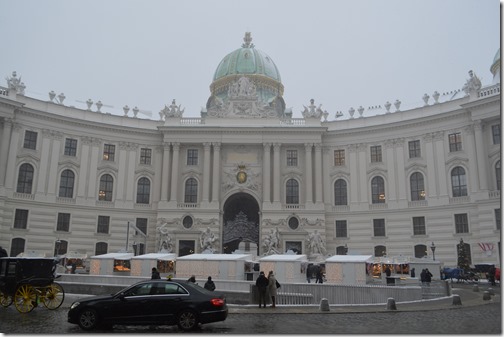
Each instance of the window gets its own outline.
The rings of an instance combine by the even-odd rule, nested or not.
[[[198,150],[196,149],[188,149],[187,152],[187,165],[198,165]]]
[[[334,150],[334,166],[344,166],[345,164],[345,150]]]
[[[426,235],[425,221],[425,217],[413,217],[413,235]]]
[[[136,226],[143,234],[147,234],[147,227],[148,219],[146,218],[137,218],[136,221]],[[139,235],[138,231],[135,231],[135,235]]]
[[[382,153],[381,146],[372,146],[370,147],[371,157],[371,162],[382,162]]]
[[[186,181],[185,186],[185,203],[197,203],[198,189],[198,184],[197,180],[193,178],[190,178]]]
[[[383,219],[373,219],[373,225],[374,237],[381,237],[385,236],[385,220]]]
[[[290,217],[288,221],[288,225],[290,229],[295,230],[299,227],[299,222],[298,218],[294,217]]]
[[[501,164],[500,160],[496,163],[495,167],[495,171],[497,187],[497,190],[500,190],[501,188]]]
[[[416,140],[414,141],[409,141],[408,146],[409,144],[409,158],[416,158],[421,157],[420,142],[420,140]]]
[[[30,194],[32,193],[32,186],[34,174],[34,170],[32,165],[25,163],[20,166],[17,186],[17,190],[15,190],[19,193],[23,193]]]
[[[150,180],[144,177],[139,179],[137,186],[137,197],[136,202],[140,204],[149,204],[150,202]]]
[[[73,198],[73,194],[75,175],[72,171],[67,169],[62,172],[60,180],[59,197],[66,198]]]
[[[501,230],[501,209],[499,208],[494,210],[495,214],[496,229],[499,230]]]
[[[11,258],[12,257],[14,257],[21,253],[25,251],[25,239],[21,238],[14,238],[12,241],[10,253]]]
[[[386,247],[382,245],[379,245],[374,247],[374,256],[377,257],[386,256],[387,252],[386,251]]]
[[[467,214],[455,214],[455,227],[456,233],[467,233],[469,232],[468,223],[468,219]]]
[[[108,248],[108,244],[104,242],[97,242],[95,246],[95,255],[102,255],[107,253]]]
[[[98,220],[97,233],[108,234],[109,232],[110,217],[108,216],[98,216]]]
[[[334,186],[335,200],[335,205],[347,205],[347,184],[345,180],[343,179],[339,179],[335,182]]]
[[[140,153],[140,164],[149,165],[151,164],[151,158],[152,150],[148,148],[141,148]]]
[[[372,179],[371,183],[372,199],[372,203],[374,204],[381,203],[385,203],[385,194],[384,181],[382,177],[377,176]]]
[[[112,201],[113,187],[113,180],[112,176],[108,174],[104,174],[101,178],[100,180],[99,199],[101,201]]]
[[[419,245],[415,245],[414,250],[415,258],[422,258],[426,256],[427,254],[427,246],[423,244],[417,244]]]
[[[298,155],[297,150],[288,150],[286,151],[287,155],[287,166],[297,166]]]
[[[456,167],[452,170],[451,174],[452,186],[452,191],[453,197],[456,197],[467,196],[467,185],[465,171],[462,167]]]
[[[27,149],[29,149],[36,150],[37,138],[37,132],[30,131],[26,131],[25,134],[24,143],[23,147]]]
[[[64,240],[58,240],[55,242],[54,249],[54,256],[58,256],[62,255],[67,254],[68,250],[68,242]]]
[[[70,213],[58,213],[57,226],[56,230],[59,231],[69,232],[70,218]]]
[[[103,160],[108,161],[114,161],[115,159],[115,145],[108,144],[104,144],[103,159]]]
[[[286,184],[286,203],[289,204],[299,204],[299,185],[296,179],[289,179]]]
[[[462,150],[462,146],[461,133],[452,133],[454,134],[449,134],[449,152],[453,152],[460,151]]]
[[[493,144],[500,144],[501,142],[501,125],[499,124],[492,126],[492,134]]]
[[[71,156],[76,156],[77,146],[77,141],[76,139],[66,138],[65,143],[64,155]]]
[[[189,229],[193,226],[193,218],[190,216],[185,216],[182,223],[184,228]]]
[[[335,221],[336,229],[336,237],[341,238],[347,238],[347,221],[345,220],[337,220]]]
[[[21,229],[25,229],[27,228],[28,218],[28,210],[20,209],[16,209],[15,214],[14,224],[14,228]]]
[[[424,182],[423,175],[418,172],[414,172],[410,177],[411,199],[412,201],[425,200],[425,195]]]

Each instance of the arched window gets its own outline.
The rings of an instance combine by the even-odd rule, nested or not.
[[[422,173],[418,172],[414,172],[410,177],[411,199],[413,201],[421,200],[425,200],[425,194],[424,181]]]
[[[25,163],[20,166],[17,187],[17,191],[18,193],[22,193],[31,194],[32,190],[32,186],[34,174],[34,169],[32,165]]]
[[[190,178],[186,181],[185,186],[185,203],[197,203],[198,184],[197,180],[193,178]]]
[[[113,180],[112,176],[108,174],[104,174],[101,178],[100,180],[99,199],[97,200],[106,201],[112,201],[113,187]]]
[[[373,204],[381,203],[385,203],[385,193],[384,180],[382,177],[376,176],[378,177],[374,177],[371,181],[372,201]]]
[[[73,191],[74,187],[75,175],[71,170],[67,169],[62,172],[60,180],[59,197],[66,198],[73,198]]]
[[[95,246],[95,255],[99,255],[106,254],[108,249],[108,244],[105,242],[97,242]]]
[[[419,244],[414,246],[414,250],[415,258],[422,258],[427,255],[427,246],[423,244]]]
[[[382,245],[379,245],[374,247],[374,256],[377,257],[386,256],[387,252],[386,251],[386,247]]]
[[[347,184],[345,180],[343,179],[339,179],[335,182],[334,186],[335,200],[335,205],[347,205]]]
[[[143,177],[138,180],[137,189],[137,195],[136,202],[140,204],[149,204],[150,200],[150,180],[147,178]]]
[[[453,197],[456,197],[467,196],[467,186],[465,170],[461,167],[456,167],[452,170],[451,174],[452,186],[452,191]]]
[[[299,204],[299,183],[294,179],[289,179],[286,183],[286,204]]]
[[[500,190],[501,188],[501,164],[500,160],[496,163],[495,168],[496,180],[497,186],[497,190]]]
[[[24,252],[25,250],[25,239],[21,238],[13,238],[12,241],[11,247],[10,254],[11,257],[15,257],[19,254]]]
[[[67,254],[68,248],[68,242],[64,240],[57,240],[56,242],[55,240],[54,252],[54,256],[58,256]]]

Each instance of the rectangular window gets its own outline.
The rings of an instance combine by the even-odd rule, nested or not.
[[[57,228],[56,230],[59,231],[69,232],[70,218],[70,213],[58,213]]]
[[[385,235],[385,220],[383,219],[373,219],[373,225],[374,233],[374,237],[384,237]]]
[[[496,228],[497,230],[501,230],[501,208],[493,210],[495,211],[495,216]]]
[[[371,157],[371,162],[382,162],[382,153],[381,146],[372,146],[370,147]]]
[[[36,150],[37,138],[37,132],[29,131],[27,130],[25,133],[24,144],[24,148]]]
[[[336,237],[341,238],[346,238],[347,236],[347,221],[345,220],[336,220],[335,225],[336,223]]]
[[[413,235],[426,235],[425,221],[425,217],[413,217]]]
[[[298,155],[297,150],[287,150],[287,166],[297,166]]]
[[[501,125],[499,124],[492,126],[492,130],[493,144],[500,144],[501,142]]]
[[[344,166],[345,164],[345,150],[334,150],[334,166]]]
[[[467,233],[469,232],[468,223],[468,219],[467,214],[455,214],[455,225],[456,233]]]
[[[420,140],[414,140],[416,141],[411,141],[408,143],[409,147],[409,158],[416,158],[421,157],[420,144]]]
[[[110,161],[114,161],[115,159],[115,145],[107,144],[105,144],[104,147],[103,156],[103,160]]]
[[[21,229],[25,229],[27,228],[28,216],[28,210],[18,209],[16,209],[15,214],[14,224],[14,228]]]
[[[77,146],[77,141],[76,139],[66,138],[65,143],[64,155],[71,156],[76,156]]]
[[[449,134],[449,151],[452,152],[460,151],[462,150],[462,146],[461,133],[452,133],[454,134]]]
[[[98,216],[98,220],[97,233],[102,233],[107,234],[109,233],[109,229],[110,217],[108,216]]]
[[[196,149],[188,149],[187,152],[187,165],[198,165],[198,150]]]
[[[136,221],[136,227],[144,234],[148,233],[147,232],[147,225],[148,219],[146,218],[137,218]],[[135,235],[139,235],[138,231],[135,231]]]
[[[148,148],[141,148],[140,159],[140,164],[149,165],[151,164],[151,158],[152,150]]]

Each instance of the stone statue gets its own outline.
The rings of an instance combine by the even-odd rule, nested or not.
[[[179,118],[183,116],[183,113],[185,109],[181,109],[181,105],[176,106],[176,102],[173,98],[172,103],[169,107],[165,105],[165,107],[160,112],[160,116],[164,115],[165,118],[175,117]]]
[[[324,112],[321,108],[321,103],[317,108],[314,103],[314,99],[310,99],[310,105],[307,107],[303,105],[304,106],[304,110],[302,112],[303,117],[306,118],[315,118],[320,119],[322,115]]]
[[[214,243],[217,239],[217,238],[211,231],[209,227],[207,227],[207,229],[203,232],[202,233],[200,237],[200,246],[203,254],[204,253],[214,253],[215,249],[214,248]]]
[[[158,251],[160,252],[164,252],[171,253],[173,250],[173,246],[172,239],[168,232],[168,228],[167,226],[168,225],[166,222],[156,228],[159,234],[159,244]]]
[[[24,90],[26,87],[22,81],[21,83],[21,78],[17,78],[17,74],[14,70],[11,77],[6,77],[7,83],[9,90],[14,90],[19,94],[24,95]]]
[[[266,249],[265,255],[278,254],[280,254],[279,246],[280,244],[280,237],[279,232],[277,227],[274,228],[276,229],[271,229],[271,231],[269,235],[267,235],[267,236],[263,242],[263,245]]]
[[[311,254],[312,255],[325,255],[326,251],[324,243],[322,238],[318,230],[313,231],[315,232],[309,234],[307,239],[308,243],[308,247]]]
[[[463,89],[465,93],[469,95],[472,92],[476,92],[480,90],[482,86],[480,79],[476,76],[472,70],[470,70],[469,73],[470,78],[467,80],[462,89]]]

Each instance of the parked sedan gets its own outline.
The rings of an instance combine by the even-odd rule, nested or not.
[[[199,324],[211,323],[226,320],[228,313],[228,308],[224,297],[218,293],[209,291],[195,284],[183,281],[150,280],[139,282],[112,295],[91,297],[74,302],[71,306],[68,313],[68,323],[77,324],[84,330],[91,330],[97,327],[110,328],[115,324],[120,325],[178,325],[180,329],[187,331],[193,329]]]

